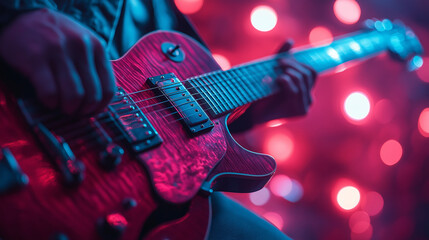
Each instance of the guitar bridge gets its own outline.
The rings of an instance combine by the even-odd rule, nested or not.
[[[120,129],[134,152],[141,152],[157,146],[163,142],[162,138],[160,137],[158,133],[133,100],[128,95],[123,89],[118,87],[118,91],[115,96],[112,102],[108,107],[110,112],[113,116],[118,124]]]
[[[181,117],[185,125],[190,132],[194,134],[196,133],[208,131],[212,129],[214,125],[200,105],[177,77],[172,73],[161,75],[160,76],[152,77],[148,79],[150,83],[158,88],[174,107]]]

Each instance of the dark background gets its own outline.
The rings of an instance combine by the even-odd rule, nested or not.
[[[277,157],[278,169],[274,178],[262,191],[252,194],[229,194],[235,199],[273,223],[294,239],[429,239],[429,147],[428,134],[418,130],[419,117],[424,109],[429,107],[429,57],[422,56],[428,62],[416,72],[408,72],[406,64],[393,60],[387,55],[382,55],[339,73],[319,77],[314,90],[314,103],[307,116],[280,122],[272,122],[256,127],[248,132],[236,135],[237,140],[244,146],[254,151],[267,153]],[[326,27],[335,36],[359,30],[364,20],[370,18],[400,19],[416,33],[425,48],[429,50],[429,0],[402,1],[394,0],[357,1],[361,10],[359,22],[352,24],[342,23],[333,13],[334,0],[204,0],[176,0],[177,6],[191,2],[194,7],[202,3],[202,7],[198,11],[188,14],[213,53],[223,55],[234,65],[275,53],[286,38],[294,38],[296,46],[308,45],[310,31],[317,26]],[[364,92],[370,101],[370,112],[363,121],[355,122],[349,120],[342,109],[346,96],[355,91]],[[261,32],[252,27],[249,15],[257,5],[267,5],[276,10],[278,21],[274,29],[267,32]],[[358,205],[350,210],[341,209],[336,198],[338,190],[346,186],[352,186],[359,190],[360,196]],[[380,156],[380,149],[387,140],[394,140],[402,146],[399,162],[391,166],[384,164]],[[264,204],[255,205],[249,197],[257,200],[270,199]],[[283,197],[272,194],[282,188],[288,193]],[[394,155],[396,148],[387,150]],[[420,124],[429,124],[427,119]]]

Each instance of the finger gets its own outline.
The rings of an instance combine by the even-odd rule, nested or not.
[[[71,51],[76,53],[70,55],[72,55],[74,59],[73,62],[75,66],[81,80],[84,90],[85,94],[81,105],[78,110],[78,114],[85,115],[92,113],[97,109],[98,109],[102,99],[102,93],[100,81],[99,77],[97,73],[94,61],[94,56],[92,44],[89,35],[83,35],[85,36],[76,37],[74,41],[71,44]]]
[[[294,41],[291,39],[287,39],[285,43],[281,46],[278,52],[280,53],[284,52],[288,52],[292,47],[294,45]]]
[[[304,68],[310,73],[314,83],[317,78],[317,74],[318,75],[317,71],[312,67],[303,63],[297,61],[296,59],[292,58],[281,58],[279,59],[280,67],[293,67],[297,65],[298,65]]]
[[[81,105],[84,97],[84,89],[76,69],[74,65],[66,54],[59,54],[63,56],[56,56],[51,63],[51,68],[53,69],[55,81],[58,87],[59,93],[59,103],[61,110],[65,113],[69,115],[75,114]]]
[[[99,76],[102,93],[102,98],[101,102],[97,111],[102,111],[111,100],[113,96],[116,91],[116,86],[115,79],[112,68],[111,63],[108,59],[107,55],[102,44],[98,39],[94,38],[92,41],[94,49],[94,59],[95,67]]]
[[[297,85],[299,89],[299,93],[302,95],[302,99],[306,108],[311,104],[311,97],[309,97],[309,91],[305,83],[305,82],[304,78],[302,74],[296,70],[292,68],[290,68],[286,70],[286,74],[289,75],[295,84],[296,85]]]
[[[48,65],[43,65],[38,67],[37,71],[31,74],[30,80],[35,88],[36,94],[38,99],[47,107],[53,109],[58,107],[59,100],[59,96],[57,90],[57,85],[55,81],[51,70]]]
[[[293,59],[284,59],[281,64],[285,64],[282,66],[289,68],[291,68],[295,70],[301,74],[305,83],[307,87],[307,89],[311,90],[313,88],[314,84],[314,78],[312,73],[309,69],[305,67],[300,63]]]
[[[311,72],[311,74],[313,81],[313,87],[318,75],[317,71],[312,67],[306,64],[301,63],[301,66],[307,69]]]
[[[284,91],[294,93],[292,94],[297,94],[299,93],[299,89],[298,88],[294,82],[291,78],[291,77],[285,74],[282,74],[278,76],[278,82],[279,82],[281,86]]]

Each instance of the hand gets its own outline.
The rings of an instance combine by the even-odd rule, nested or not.
[[[312,101],[311,91],[314,85],[317,74],[315,70],[310,67],[298,62],[291,56],[289,57],[279,59],[279,65],[282,73],[276,79],[281,89],[279,93],[266,99],[255,103],[248,109],[254,123],[262,123],[271,120],[281,118],[305,115],[307,113]],[[279,52],[286,52],[290,50],[293,44],[289,39],[281,48]]]
[[[113,73],[104,49],[104,45],[96,35],[75,21],[60,13],[45,9],[41,9],[21,15],[6,27],[0,36],[0,56],[12,67],[28,78],[35,90],[38,99],[47,107],[53,109],[58,109],[67,114],[85,115],[101,111],[111,99],[116,89]]]
[[[277,80],[281,87],[283,99],[281,103],[288,112],[289,116],[296,116],[305,115],[308,111],[309,108],[312,103],[312,98],[311,91],[314,85],[317,74],[317,72],[312,68],[295,60],[293,57],[289,57],[287,58],[279,58],[279,64],[283,73],[279,75]],[[293,42],[289,39],[281,48],[279,52],[287,52],[292,48]]]

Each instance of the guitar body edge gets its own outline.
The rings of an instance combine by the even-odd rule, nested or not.
[[[271,156],[264,154],[254,152],[244,148],[237,142],[235,140],[230,133],[227,124],[229,114],[224,119],[223,123],[227,144],[227,150],[221,161],[218,164],[210,173],[205,184],[215,191],[237,192],[244,193],[253,192],[259,190],[268,182],[275,172],[276,168],[276,162]]]
[[[85,178],[77,188],[65,188],[61,181],[62,176],[36,142],[30,127],[26,126],[16,107],[5,88],[0,88],[0,133],[0,147],[8,147],[14,155],[23,172],[29,177],[29,184],[20,189],[0,195],[0,237],[7,239],[48,239],[57,233],[64,233],[70,239],[99,239],[98,221],[104,217],[119,213],[126,219],[128,225],[121,239],[136,239],[153,214],[164,205],[181,207],[186,204],[187,212],[172,220],[164,220],[144,234],[144,239],[156,240],[165,238],[176,239],[175,232],[180,228],[184,237],[189,230],[193,232],[189,239],[201,239],[206,237],[210,223],[210,197],[197,195],[202,184],[209,178],[214,190],[243,192],[253,191],[263,186],[274,172],[275,164],[270,156],[253,153],[243,148],[233,139],[228,130],[225,117],[212,120],[216,123],[212,131],[193,137],[187,136],[182,123],[176,122],[161,127],[171,119],[152,113],[148,118],[164,140],[162,144],[137,156],[127,151],[114,171],[104,171],[98,164],[99,152],[86,149],[84,145],[81,152],[76,149],[77,156],[85,165]],[[142,38],[124,57],[112,62],[119,83],[128,93],[148,88],[144,83],[148,77],[174,72],[181,81],[193,76],[221,69],[206,49],[194,40],[176,32],[163,32],[159,31]],[[174,63],[166,58],[159,46],[165,41],[180,43],[187,59],[184,63]],[[136,200],[137,206],[129,210],[123,209],[121,202],[128,197]],[[147,94],[133,100],[137,101],[156,96],[146,90]],[[167,109],[159,112],[167,115],[171,113]],[[129,57],[135,53],[133,60],[139,60],[134,62]],[[147,101],[148,106],[157,102]],[[157,217],[163,218],[162,211]],[[151,63],[154,58],[160,60]]]

